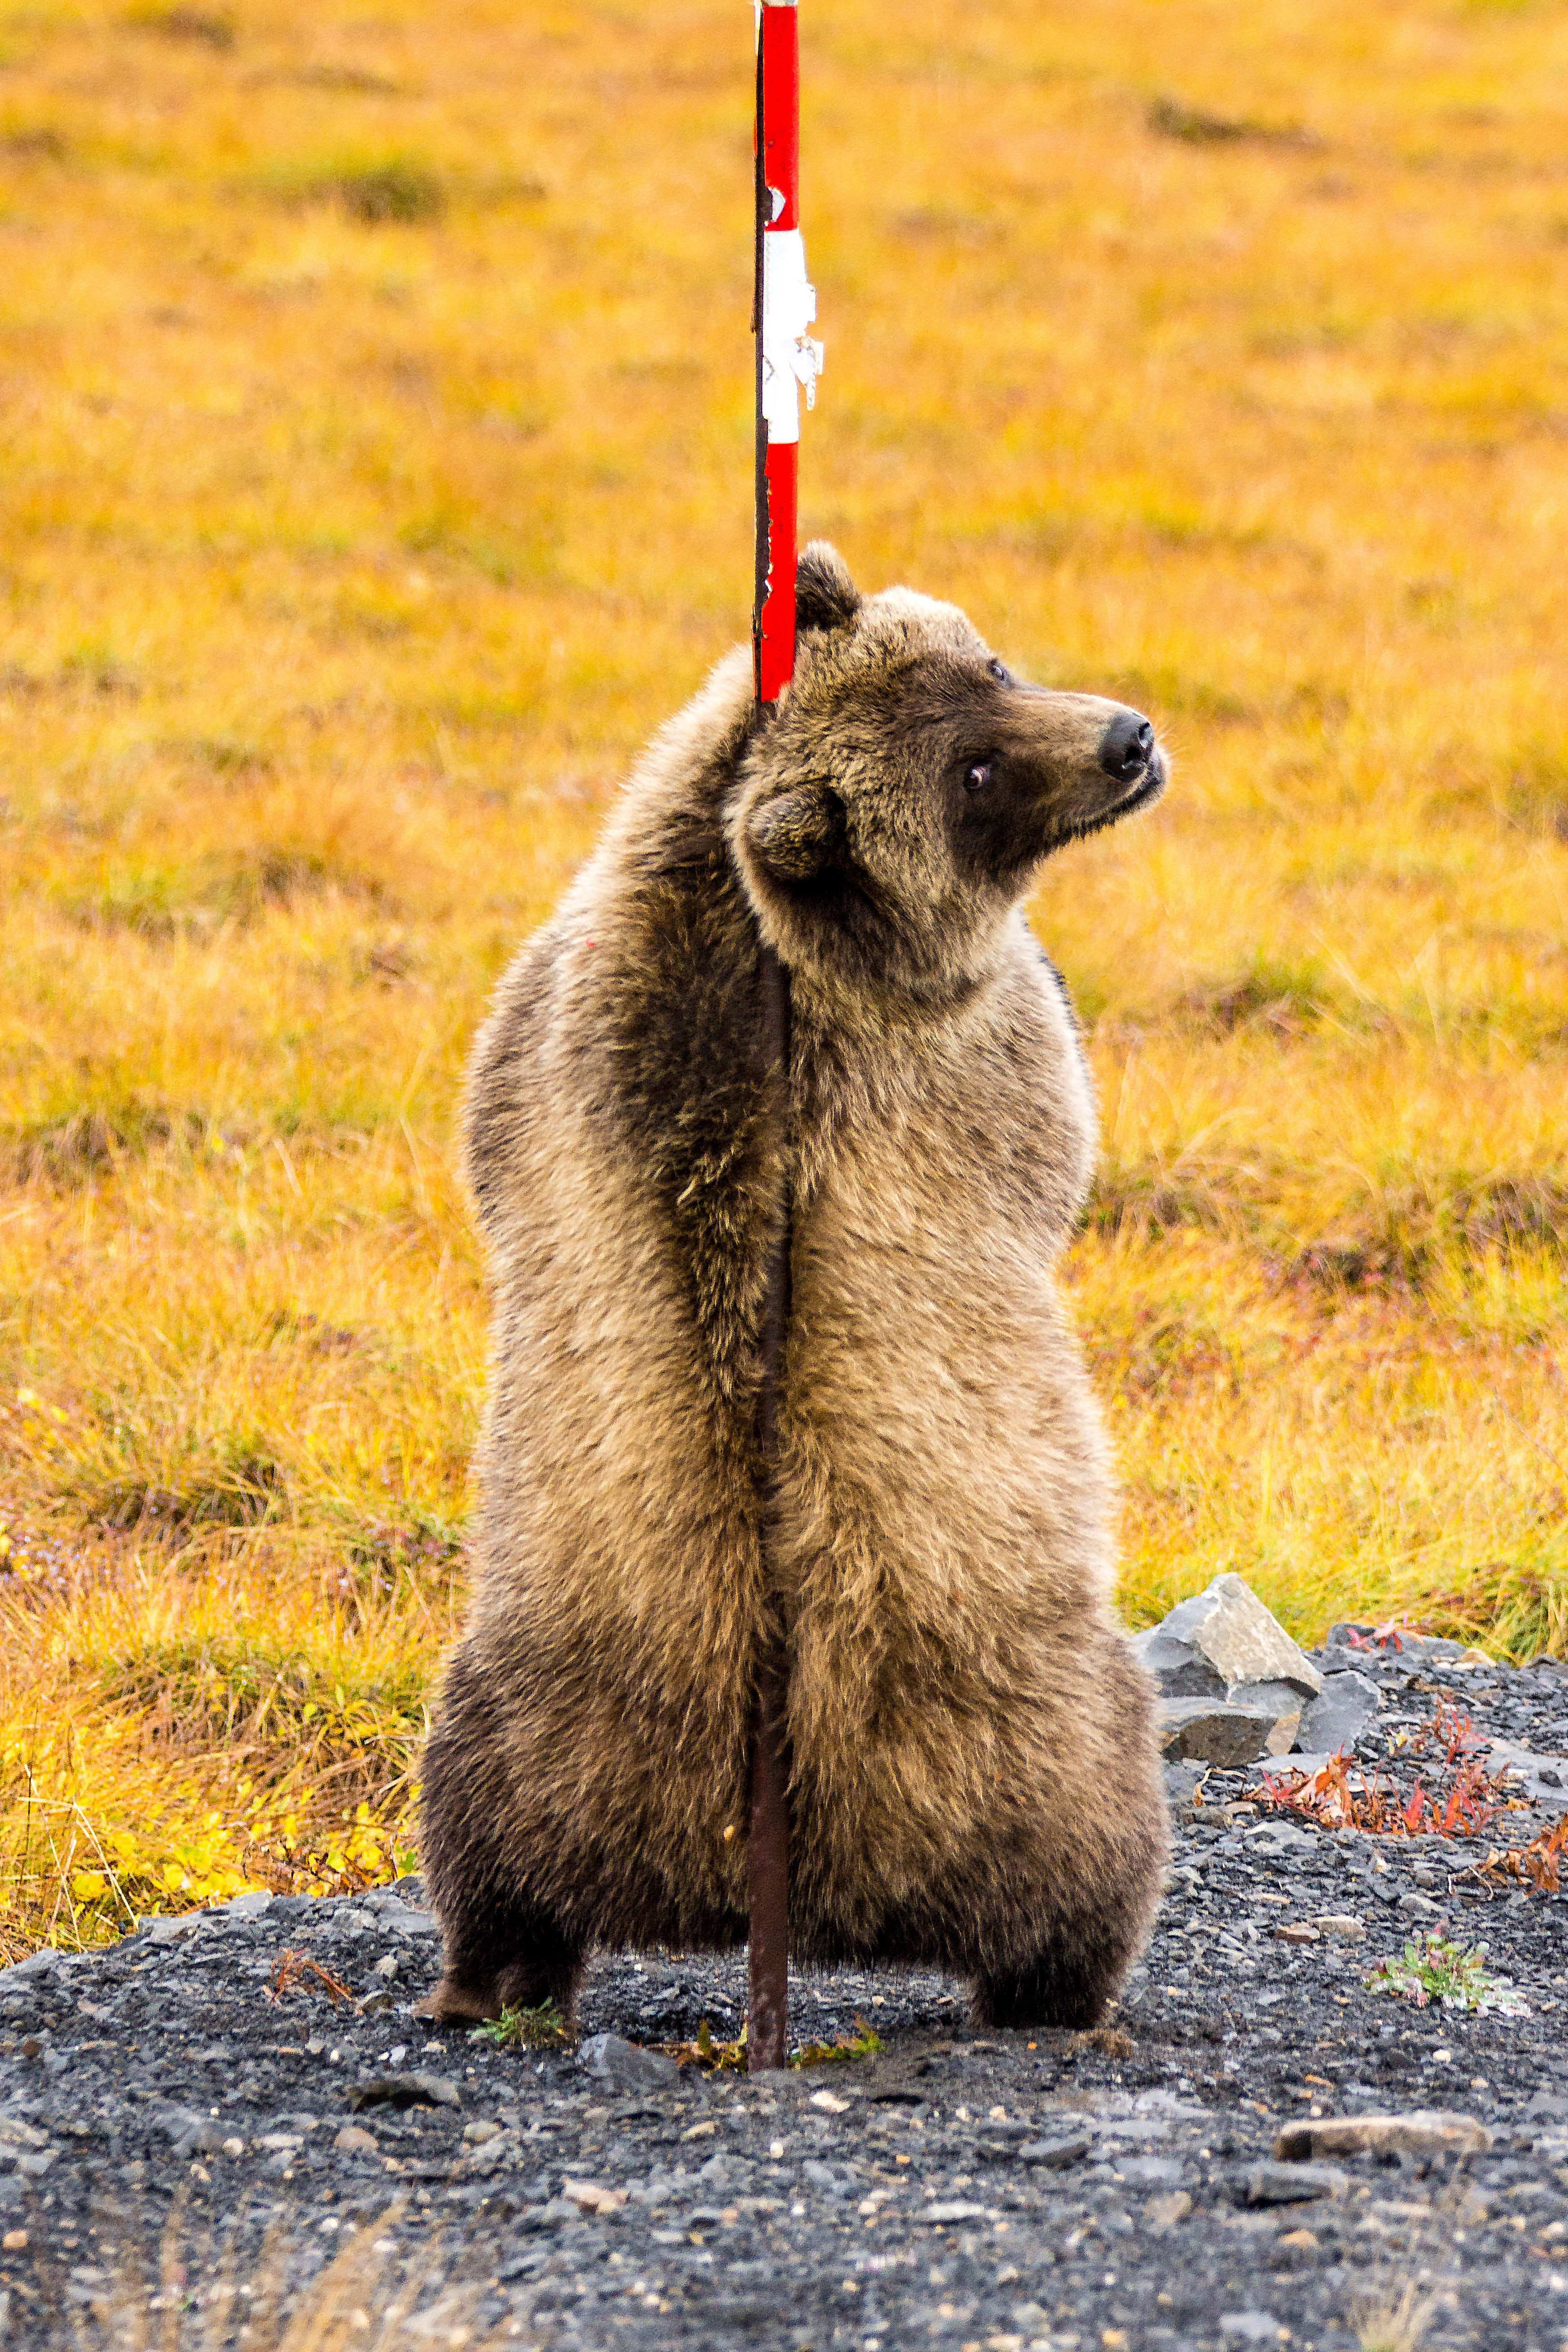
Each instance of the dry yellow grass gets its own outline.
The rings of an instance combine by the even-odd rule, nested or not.
[[[328,1885],[391,1866],[405,1828],[423,1692],[459,1599],[467,1462],[482,1387],[484,1302],[453,1166],[452,1113],[464,1050],[498,970],[570,873],[633,749],[743,626],[749,593],[749,13],[742,7],[384,6],[363,26],[280,0],[226,16],[84,5],[0,12],[0,312],[5,328],[3,992],[0,1700],[0,1936],[69,1941],[273,1870]],[[1560,626],[1568,354],[1568,177],[1561,158],[1568,18],[1547,5],[1220,6],[1215,0],[942,0],[913,17],[852,0],[807,0],[806,209],[830,364],[805,450],[805,523],[837,538],[859,577],[949,593],[1036,677],[1119,690],[1156,712],[1179,758],[1168,803],[1050,871],[1036,915],[1089,1020],[1107,1123],[1103,1181],[1073,1278],[1127,1469],[1125,1601],[1137,1619],[1233,1565],[1299,1630],[1404,1609],[1517,1654],[1568,1648],[1568,1404],[1560,1361],[1568,1204],[1568,663]]]

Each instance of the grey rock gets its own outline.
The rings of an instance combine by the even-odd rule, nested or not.
[[[916,2210],[909,2217],[918,2225],[934,2227],[956,2225],[966,2221],[987,2221],[993,2218],[991,2209],[974,2202],[954,2200],[934,2202]]]
[[[1270,1743],[1293,1738],[1298,1713],[1282,1717],[1275,1708],[1257,1709],[1230,1706],[1222,1698],[1161,1698],[1157,1710],[1159,1738],[1167,1763],[1173,1759],[1199,1759],[1220,1769],[1241,1769],[1267,1753],[1280,1752]]]
[[[1449,1638],[1418,1634],[1396,1628],[1381,1645],[1375,1641],[1376,1629],[1370,1625],[1344,1622],[1331,1627],[1323,1646],[1330,1651],[1348,1651],[1354,1659],[1364,1657],[1373,1662],[1421,1664],[1444,1662],[1464,1656],[1468,1644]],[[1356,1637],[1368,1647],[1360,1649]]]
[[[1414,2110],[1404,2113],[1377,2113],[1315,2118],[1289,2125],[1277,2136],[1275,2158],[1287,2162],[1310,2160],[1324,2155],[1352,2155],[1365,2151],[1388,2151],[1413,2155],[1454,2154],[1485,2150],[1491,2146],[1491,2133],[1477,2118],[1452,2111]]]
[[[1174,1807],[1187,1806],[1207,1776],[1208,1766],[1203,1759],[1184,1759],[1179,1760],[1167,1760],[1163,1769],[1168,1801]]]
[[[154,1917],[140,1924],[147,1928],[149,1943],[155,1947],[163,1948],[184,1942],[197,1932],[201,1920],[201,1914],[188,1913],[175,1917]]]
[[[1178,1603],[1158,1625],[1134,1637],[1132,1647],[1154,1677],[1163,1695],[1173,1697],[1210,1696],[1221,1691],[1233,1699],[1242,1685],[1286,1685],[1300,1700],[1317,1696],[1323,1676],[1240,1577],[1224,1573],[1203,1591]]]
[[[383,1931],[410,1937],[435,1938],[440,1937],[439,1924],[430,1912],[411,1907],[402,1903],[387,1898],[379,1905],[377,1910],[378,1925]]]
[[[1348,2188],[1348,2175],[1335,2167],[1306,2162],[1264,2161],[1248,2168],[1243,2177],[1242,2186],[1246,2202],[1255,2207],[1344,2198]]]
[[[1352,1754],[1375,1719],[1382,1701],[1378,1685],[1365,1675],[1352,1668],[1327,1672],[1321,1691],[1303,1711],[1296,1738],[1298,1748],[1318,1755]]]
[[[675,2060],[606,2032],[592,2036],[581,2045],[582,2063],[598,2079],[617,2089],[627,2091],[675,2090],[679,2081],[679,2069]]]
[[[1292,1822],[1282,1821],[1267,1821],[1247,1834],[1245,1842],[1248,1852],[1267,1855],[1281,1856],[1316,1851],[1320,1840],[1315,1833]]]
[[[54,1948],[43,1947],[0,1971],[0,1991],[35,1982],[50,1973],[66,1956]]]
[[[422,2105],[436,2106],[461,2106],[460,2092],[456,2083],[421,2070],[373,2076],[349,2087],[345,2095],[347,2105],[355,2112],[373,2105],[384,2104],[402,2109]]]
[[[1251,2309],[1238,2313],[1222,2314],[1219,2324],[1223,2342],[1256,2345],[1274,2345],[1288,2341],[1288,2330],[1269,2314]]]
[[[264,1889],[253,1889],[241,1894],[222,1906],[217,1916],[229,1923],[243,1923],[258,1917],[271,1907],[275,1898],[271,1892]]]
[[[1141,2156],[1115,2158],[1114,2168],[1124,2182],[1143,2187],[1173,2187],[1182,2181],[1184,2168],[1180,2160],[1173,2157]]]
[[[1568,1813],[1568,1756],[1538,1753],[1509,1741],[1492,1740],[1489,1747],[1488,1768],[1492,1774],[1506,1771],[1520,1794],[1524,1795],[1531,1803],[1545,1806],[1561,1813]]]
[[[1023,2144],[1018,2152],[1021,2159],[1027,2163],[1056,2169],[1066,2168],[1079,2162],[1088,2155],[1090,2142],[1087,2135],[1074,2133],[1043,2138]]]
[[[171,2104],[158,2111],[153,2119],[156,2126],[168,2137],[174,2158],[183,2159],[196,2154],[216,2151],[220,2146],[225,2132],[217,2121],[195,2110]]]

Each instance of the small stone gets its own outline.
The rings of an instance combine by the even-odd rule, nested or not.
[[[169,2137],[175,2158],[184,2159],[198,2154],[216,2152],[221,2147],[222,2134],[217,2125],[207,2116],[195,2110],[171,2104],[158,2112],[154,2119],[157,2126]]]
[[[1318,1841],[1314,1833],[1291,1822],[1268,1819],[1248,1832],[1247,1843],[1249,1853],[1276,1857],[1316,1852]]]
[[[1271,2315],[1255,2310],[1222,2315],[1219,2322],[1221,2337],[1224,2341],[1257,2345],[1273,2345],[1287,2341],[1288,2332]]]
[[[1068,2134],[1026,2142],[1019,2148],[1020,2158],[1025,2162],[1058,2169],[1067,2168],[1083,2158],[1089,2153],[1089,2140],[1085,2135]]]
[[[627,2202],[626,2192],[594,2182],[568,2179],[563,2181],[562,2195],[582,2212],[602,2216],[611,2214],[620,2210]]]
[[[375,1963],[374,1973],[389,1984],[397,1977],[400,1965],[399,1957],[395,1953],[388,1953]]]
[[[1491,2133],[1476,2118],[1450,2111],[1416,2110],[1406,2113],[1331,2116],[1300,2121],[1286,2126],[1276,2138],[1275,2158],[1291,2163],[1321,2157],[1385,2151],[1415,2155],[1454,2154],[1485,2150],[1491,2146]]]
[[[1347,2174],[1333,2167],[1300,2162],[1262,2162],[1248,2168],[1243,2184],[1246,2201],[1254,2207],[1344,2198],[1349,2185]]]
[[[369,1991],[356,2005],[359,2014],[368,2017],[389,2012],[394,2005],[394,1998],[389,1990],[383,1988]]]
[[[1326,1673],[1319,1694],[1303,1710],[1298,1735],[1298,1746],[1304,1750],[1329,1754],[1352,1754],[1375,1719],[1382,1701],[1377,1685],[1366,1675],[1353,1669]]]
[[[466,2143],[475,2146],[482,2146],[500,2137],[501,2126],[492,2119],[479,2118],[468,2124],[461,2135]]]
[[[581,2045],[581,2061],[590,2073],[615,2088],[626,2091],[673,2091],[679,2084],[679,2069],[675,2059],[606,2032],[592,2036]]]
[[[1311,1923],[1322,1937],[1335,1941],[1352,1942],[1364,1940],[1367,1932],[1364,1922],[1352,1915],[1318,1915]]]
[[[1115,2171],[1124,2182],[1142,2187],[1168,2187],[1181,2181],[1182,2167],[1179,2159],[1170,2157],[1142,2156],[1127,2157],[1115,2152],[1111,2158]]]
[[[230,2158],[237,2158],[244,2155],[246,2144],[242,2137],[231,2136],[225,2138],[221,2144],[221,2153]]]
[[[333,2145],[338,2151],[352,2153],[376,2153],[379,2145],[373,2134],[362,2126],[345,2124],[335,2136]]]
[[[1143,2210],[1144,2220],[1149,2227],[1158,2231],[1173,2228],[1190,2216],[1194,2202],[1192,2196],[1185,2190],[1177,2189],[1148,2199]]]
[[[1318,1943],[1321,1939],[1320,1931],[1316,1927],[1305,1922],[1284,1922],[1274,1929],[1275,1938],[1291,1946],[1307,1946]]]
[[[420,2105],[461,2106],[459,2087],[448,2079],[420,2071],[378,2075],[350,2086],[345,2095],[347,2104],[354,2112],[375,2104],[385,2104],[400,2109]]]
[[[1302,2252],[1315,2251],[1319,2247],[1320,2242],[1316,2234],[1309,2229],[1301,2227],[1279,2233],[1277,2244]]]
[[[0,2241],[0,2244],[6,2252],[19,2252],[26,2250],[29,2243],[28,2232],[26,2229],[15,2228],[6,2231]]]
[[[808,2103],[814,2107],[827,2114],[837,2115],[847,2112],[850,2103],[829,2090],[822,2089],[812,2095]]]
[[[910,2218],[918,2225],[935,2227],[949,2226],[970,2221],[983,2221],[990,2219],[990,2209],[971,2201],[954,2200],[932,2203],[915,2211]]]

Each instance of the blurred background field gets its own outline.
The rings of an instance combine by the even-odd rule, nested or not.
[[[352,1885],[404,1857],[426,1690],[461,1600],[468,1459],[483,1391],[484,1302],[452,1148],[461,1061],[497,973],[580,858],[630,756],[746,625],[750,592],[749,8],[381,3],[373,20],[263,0],[234,8],[0,7],[0,707],[4,719],[0,1163],[0,1944],[99,1938],[132,1914],[263,1885]],[[1205,0],[806,0],[804,187],[829,366],[804,451],[804,523],[836,539],[864,586],[901,579],[957,599],[1026,675],[1121,694],[1156,715],[1177,755],[1174,789],[1153,815],[1060,859],[1034,911],[1081,1005],[1104,1101],[1104,1167],[1070,1277],[1126,1472],[1124,1606],[1134,1622],[1236,1568],[1299,1633],[1396,1612],[1517,1657],[1568,1650],[1568,1381],[1561,1359],[1568,1241],[1568,655],[1561,608],[1568,508],[1568,12],[1555,0],[1380,5]]]

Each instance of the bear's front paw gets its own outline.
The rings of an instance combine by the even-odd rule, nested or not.
[[[414,2008],[415,2016],[443,2023],[459,2022],[475,2023],[500,2017],[503,2004],[498,1986],[483,1991],[460,1983],[448,1973],[443,1975],[435,1987]]]

